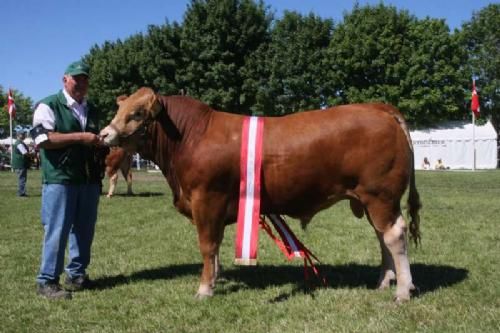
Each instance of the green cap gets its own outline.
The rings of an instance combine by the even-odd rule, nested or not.
[[[82,61],[78,61],[71,63],[66,69],[64,74],[65,74],[73,76],[80,75],[84,75],[89,76],[89,66]]]

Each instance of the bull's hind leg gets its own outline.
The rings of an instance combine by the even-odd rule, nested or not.
[[[396,280],[396,271],[394,265],[394,261],[391,253],[385,243],[383,237],[383,233],[376,231],[377,236],[379,240],[381,251],[381,259],[382,257],[381,264],[382,262],[381,269],[379,279],[377,286],[378,289],[385,289],[389,287],[391,282],[392,281]]]
[[[377,233],[381,245],[382,259],[381,276],[378,287],[383,288],[389,285],[394,276],[394,268],[396,275],[397,287],[395,297],[395,302],[402,302],[410,299],[410,291],[414,289],[407,253],[407,239],[406,235],[407,229],[406,224],[399,210],[397,214],[393,213],[392,206],[380,203],[374,204],[368,206],[369,218]]]
[[[407,227],[402,215],[399,215],[395,223],[383,233],[383,240],[393,258],[396,270],[397,288],[395,298],[395,302],[402,302],[410,299],[410,291],[415,288],[412,282],[412,279],[409,262],[407,254],[407,236],[406,238]]]
[[[123,177],[124,177],[127,183],[127,195],[133,195],[132,186],[132,173],[129,167],[127,170],[122,170]]]

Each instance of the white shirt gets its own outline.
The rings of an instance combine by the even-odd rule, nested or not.
[[[34,112],[33,119],[33,127],[40,125],[47,130],[52,131],[55,129],[55,118],[53,110],[47,105],[43,103],[39,103],[36,108]],[[62,90],[67,102],[67,105],[72,112],[74,117],[78,120],[81,126],[82,130],[84,130],[86,126],[87,118],[87,102],[85,98],[81,104],[76,101],[69,95],[65,89]],[[35,142],[37,145],[49,139],[48,138],[47,135],[43,134],[35,138]]]

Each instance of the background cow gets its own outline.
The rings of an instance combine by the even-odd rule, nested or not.
[[[123,176],[127,182],[127,195],[133,195],[132,186],[132,168],[133,156],[122,148],[118,147],[112,147],[110,151],[105,160],[106,170],[106,174],[109,178],[109,189],[107,195],[108,199],[112,197],[114,193],[118,178],[118,170],[120,170]]]
[[[402,301],[410,299],[410,290],[414,289],[407,253],[407,226],[401,212],[400,201],[408,186],[409,230],[416,243],[419,239],[419,219],[420,199],[416,188],[412,145],[404,119],[394,107],[382,104],[357,104],[264,119],[264,136],[261,178],[261,213],[287,215],[301,220],[302,225],[306,225],[316,213],[343,199],[349,200],[354,214],[359,217],[366,214],[380,242],[382,261],[379,288],[387,288],[392,280],[397,279],[396,300]],[[240,151],[243,116],[213,110],[207,105],[186,96],[159,96],[148,88],[141,88],[129,97],[118,98],[119,109],[113,120],[101,133],[108,145],[120,145],[130,152],[139,152],[144,158],[152,160],[159,166],[172,189],[175,208],[193,221],[197,229],[200,249],[203,259],[203,269],[197,297],[212,296],[219,268],[218,255],[225,225],[236,222],[238,205],[240,176]]]

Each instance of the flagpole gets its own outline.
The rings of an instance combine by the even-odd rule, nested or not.
[[[472,94],[471,98],[472,128],[472,136],[473,158],[473,163],[472,170],[474,171],[476,168],[476,161],[477,155],[476,157],[475,135],[475,128],[476,112],[478,116],[480,108],[479,103],[479,98],[476,89],[475,81],[475,77],[473,75],[472,80]]]
[[[9,109],[10,129],[10,137],[11,141],[10,145],[11,151],[10,157],[11,172],[15,172],[14,171],[12,163],[13,159],[13,154],[14,146],[13,148],[14,142],[12,135],[12,114]]]
[[[476,155],[475,138],[475,115],[473,111],[472,114],[472,134],[473,152],[473,166],[472,170],[475,171],[476,169]]]

